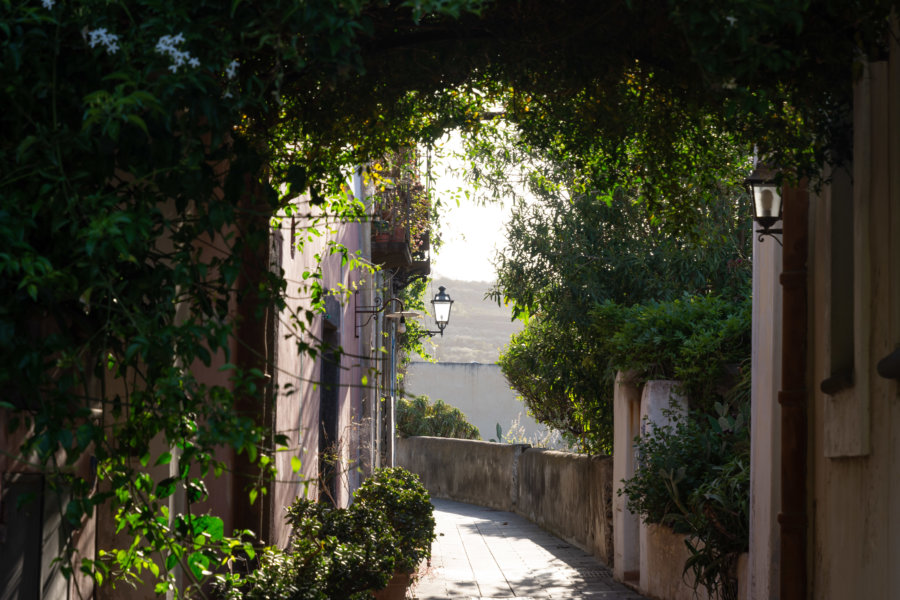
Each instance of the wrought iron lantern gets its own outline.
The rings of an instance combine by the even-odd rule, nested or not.
[[[750,188],[753,196],[754,220],[760,227],[757,231],[759,241],[763,242],[763,237],[767,235],[772,236],[780,245],[781,241],[774,235],[783,233],[782,228],[775,228],[774,225],[782,220],[782,198],[775,181],[776,172],[762,164],[758,164],[752,173],[746,178],[745,182]]]
[[[438,332],[442,337],[443,331],[449,321],[452,304],[454,302],[446,292],[444,286],[439,286],[439,291],[434,297],[431,302],[433,307],[435,320],[438,328]]]

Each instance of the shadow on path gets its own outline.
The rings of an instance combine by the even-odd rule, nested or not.
[[[431,566],[424,570],[419,582],[411,591],[411,597],[423,600],[478,599],[567,599],[646,600],[643,596],[613,580],[611,571],[589,554],[553,536],[517,514],[446,500],[434,499],[437,538],[433,546]]]

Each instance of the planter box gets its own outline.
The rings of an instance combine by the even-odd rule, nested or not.
[[[640,591],[646,595],[664,600],[709,600],[704,588],[698,588],[696,597],[692,587],[683,577],[684,564],[691,556],[684,543],[685,535],[674,533],[669,527],[653,524],[642,524]],[[692,579],[688,573],[687,578]]]
[[[384,589],[374,592],[373,597],[377,600],[404,600],[406,596],[406,592],[411,582],[412,574],[400,572],[395,572],[392,578]]]

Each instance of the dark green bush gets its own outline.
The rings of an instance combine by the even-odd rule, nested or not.
[[[428,436],[463,439],[481,439],[479,430],[467,420],[466,416],[459,409],[447,404],[442,400],[438,399],[431,403],[427,395],[422,395],[409,398],[401,398],[397,404],[396,422],[397,430],[404,436]]]
[[[261,550],[256,557],[259,561],[256,569],[241,577],[234,575],[218,575],[215,597],[227,600],[330,600],[325,592],[323,576],[327,571],[328,557],[314,547],[308,547],[304,550],[282,551],[272,546]]]
[[[585,453],[610,453],[612,445],[612,399],[616,371],[634,371],[639,380],[674,379],[681,381],[681,392],[689,398],[693,408],[706,412],[712,411],[714,403],[723,399],[735,376],[736,368],[750,353],[750,298],[735,301],[712,295],[695,295],[664,301],[649,301],[629,306],[612,302],[598,303],[590,312],[590,335],[582,335],[572,323],[556,323],[534,315],[525,329],[513,337],[498,361],[510,385],[518,391],[535,419],[575,439]]]
[[[292,527],[291,541],[285,552],[271,547],[259,552],[257,568],[245,576],[223,575],[217,577],[219,595],[228,600],[369,600],[371,592],[384,588],[395,571],[412,572],[423,559],[429,557],[435,527],[429,495],[416,476],[401,468],[378,469],[356,492],[353,504],[347,508],[336,508],[329,503],[298,498],[287,510],[286,520]]]
[[[635,371],[640,379],[674,379],[681,382],[682,391],[694,407],[704,412],[712,412],[714,403],[721,400],[734,383],[736,368],[750,354],[750,331],[751,305],[749,297],[738,302],[715,296],[702,296],[687,296],[667,302],[651,302],[625,307],[611,303],[599,305],[592,313],[595,334],[602,340],[602,349],[614,370]]]
[[[637,464],[634,476],[626,481],[622,491],[627,497],[628,510],[641,516],[645,522],[666,525],[682,533],[687,533],[682,517],[689,495],[700,486],[708,475],[711,460],[718,460],[712,442],[703,425],[699,421],[669,414],[673,424],[652,426],[647,420],[642,425],[642,435],[636,439]]]
[[[354,496],[354,506],[369,506],[385,514],[396,538],[397,548],[397,570],[411,572],[416,569],[421,561],[430,557],[432,543],[435,538],[435,522],[433,516],[433,509],[428,492],[420,482],[418,476],[400,467],[378,469],[373,475],[365,480]]]
[[[326,502],[315,502],[299,498],[287,509],[287,521],[292,527],[292,549],[302,547],[306,540],[318,545],[318,550],[328,556],[328,567],[322,579],[326,596],[332,599],[345,598],[349,599],[368,598],[368,592],[385,587],[396,566],[396,537],[386,514],[374,506],[356,503],[345,509],[337,508]]]
[[[530,414],[539,422],[559,431],[582,452],[594,454],[611,454],[613,440],[612,397],[614,374],[608,367],[608,361],[601,351],[597,336],[584,336],[580,329],[571,323],[560,324],[535,316],[530,319],[526,328],[512,337],[509,344],[500,355],[498,362],[507,381],[521,396]]]

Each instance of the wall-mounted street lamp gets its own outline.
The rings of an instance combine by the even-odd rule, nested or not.
[[[376,304],[372,306],[357,306],[355,310],[356,319],[355,328],[355,335],[359,338],[359,331],[371,321],[377,313],[384,312],[393,303],[399,304],[399,311],[391,312],[385,312],[385,319],[399,319],[396,330],[398,334],[406,333],[406,317],[420,317],[418,313],[404,310],[403,302],[399,298],[393,297],[383,302],[376,297]],[[431,336],[439,334],[443,336],[443,332],[449,321],[451,308],[454,301],[446,292],[444,286],[440,286],[439,291],[431,301],[438,330],[424,330],[419,333]],[[370,315],[364,322],[360,322],[359,315]]]
[[[435,320],[438,327],[438,332],[442,337],[443,331],[449,321],[452,304],[454,302],[446,292],[444,286],[439,286],[439,293],[435,295],[431,302],[433,306]]]
[[[425,330],[418,332],[429,337],[439,334],[443,336],[443,331],[449,321],[451,308],[454,301],[450,297],[446,292],[444,286],[440,286],[439,291],[431,301],[433,309],[436,324],[438,328],[437,330]],[[404,317],[401,318],[400,325],[405,332],[405,316],[409,313],[403,313]]]
[[[405,333],[405,316],[418,316],[418,313],[404,311],[403,301],[396,297],[392,297],[382,302],[380,298],[376,298],[376,304],[372,306],[357,306],[355,309],[355,336],[359,338],[359,331],[371,321],[377,313],[384,312],[393,302],[399,305],[400,310],[396,312],[385,312],[385,319],[400,319],[397,328],[397,333]],[[360,323],[360,315],[369,315],[365,321]]]
[[[781,245],[781,241],[774,235],[783,233],[782,228],[773,228],[782,218],[782,199],[775,182],[776,172],[762,164],[758,164],[752,173],[745,179],[745,183],[750,187],[753,196],[754,220],[761,228],[756,230],[759,235],[758,240],[762,242],[764,236],[769,235]]]

